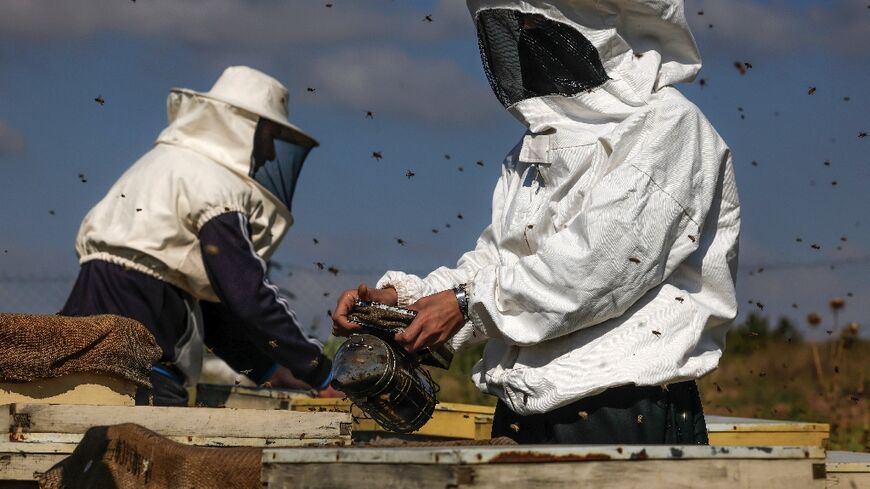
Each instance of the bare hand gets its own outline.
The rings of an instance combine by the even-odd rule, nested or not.
[[[318,398],[343,398],[347,396],[342,392],[337,390],[330,385],[324,389],[320,390],[317,395]]]
[[[282,388],[302,390],[309,390],[313,388],[310,385],[294,376],[290,370],[283,366],[279,366],[267,382],[273,388]]]
[[[360,326],[353,323],[348,320],[347,316],[353,307],[356,300],[360,300],[380,303],[390,305],[396,305],[398,298],[395,288],[375,289],[370,289],[365,284],[361,284],[357,289],[349,289],[342,293],[337,302],[336,308],[332,317],[334,325],[333,330],[333,336],[347,336],[362,329]]]
[[[465,321],[455,295],[451,289],[436,294],[422,298],[408,308],[417,312],[417,316],[408,328],[395,336],[395,340],[411,352],[428,347],[436,347],[447,342],[464,325]]]

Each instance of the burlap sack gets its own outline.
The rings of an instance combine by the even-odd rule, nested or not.
[[[140,385],[150,387],[149,376],[152,365],[160,359],[162,352],[151,333],[139,322],[118,316],[104,315],[85,317],[69,317],[54,315],[37,315],[0,313],[0,382],[27,382],[55,377],[78,372],[91,372],[119,376]]]
[[[39,480],[39,488],[44,489],[137,489],[142,488],[157,489],[198,488],[259,488],[262,450],[258,448],[209,448],[184,445],[165,438],[143,427],[133,424],[122,424],[108,427],[95,427],[88,430],[83,439],[72,454],[46,472]]]

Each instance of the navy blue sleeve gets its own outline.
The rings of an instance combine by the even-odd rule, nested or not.
[[[204,341],[207,347],[236,371],[245,375],[257,384],[262,384],[270,378],[277,365],[270,357],[264,346],[267,342],[256,333],[251,334],[250,329],[246,323],[235,316],[222,304],[206,301],[200,301],[204,327]]]
[[[209,220],[200,230],[199,235],[204,265],[212,287],[225,308],[239,320],[239,327],[245,328],[245,336],[275,362],[286,367],[298,378],[317,388],[328,382],[332,362],[322,354],[322,344],[304,333],[286,298],[281,296],[277,287],[268,280],[265,261],[256,253],[250,238],[250,229],[246,216],[240,213],[226,213]]]

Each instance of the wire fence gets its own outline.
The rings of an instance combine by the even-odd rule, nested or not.
[[[288,299],[302,325],[314,336],[324,339],[330,335],[332,321],[329,317],[338,297],[343,290],[365,283],[373,286],[385,270],[370,268],[345,268],[337,270],[326,265],[314,265],[282,264],[273,262],[270,271],[270,278]],[[61,310],[76,278],[75,273],[57,274],[42,274],[37,272],[30,274],[0,273],[0,311],[42,314],[53,314]],[[846,259],[809,262],[789,262],[754,264],[741,264],[741,272],[751,275],[763,269],[768,273],[805,268],[830,268],[843,266],[862,267],[870,264],[870,256],[859,256]],[[412,274],[425,275],[428,271],[410,270]]]
[[[288,299],[298,318],[311,334],[323,339],[329,336],[331,329],[331,321],[329,317],[338,297],[342,291],[362,283],[373,285],[380,277],[384,270],[344,270],[332,272],[326,267],[321,271],[316,265],[306,266],[275,265],[271,270],[270,277]],[[37,274],[0,274],[0,311],[39,314],[54,314],[61,310],[76,279],[76,274],[41,275]]]

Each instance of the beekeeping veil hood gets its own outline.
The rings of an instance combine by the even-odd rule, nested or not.
[[[289,94],[287,90],[280,82],[261,72],[244,66],[234,66],[226,69],[209,92],[201,92],[185,89],[172,89],[168,101],[169,125],[158,138],[158,142],[182,146],[204,155],[229,169],[261,190],[264,197],[286,208],[285,217],[292,221],[289,213],[296,184],[304,162],[310,150],[318,145],[317,141],[288,121]]]
[[[683,0],[467,0],[477,28],[483,65],[495,94],[505,106],[534,132],[547,126],[543,112],[578,119],[617,117],[647,103],[651,95],[666,86],[692,80],[701,68],[700,55],[685,18]]]

